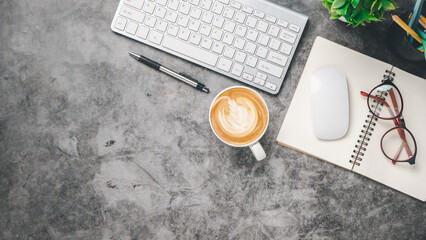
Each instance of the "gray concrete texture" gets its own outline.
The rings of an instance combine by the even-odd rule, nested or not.
[[[248,148],[231,148],[219,141],[211,131],[208,121],[208,110],[213,97],[224,88],[241,84],[213,72],[113,33],[109,27],[119,1],[0,0],[0,239],[426,239],[426,207],[424,203],[361,176],[351,173],[327,163],[278,145],[276,138],[312,46],[315,36],[319,35],[426,78],[425,65],[405,62],[392,55],[385,46],[385,31],[389,20],[354,29],[341,22],[331,20],[320,1],[275,1],[304,13],[310,16],[308,25],[280,93],[276,97],[262,92],[270,110],[270,124],[262,143],[268,155],[266,160],[257,163]],[[203,80],[211,90],[210,95],[200,92],[144,66],[128,56],[128,49],[143,54],[172,68],[184,71]],[[399,12],[407,10],[415,2],[398,0]]]

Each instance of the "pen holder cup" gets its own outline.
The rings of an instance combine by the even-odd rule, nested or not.
[[[393,21],[388,28],[387,35],[387,41],[388,45],[393,52],[401,58],[408,61],[415,62],[425,61],[425,56],[423,52],[417,50],[416,47],[421,45],[414,39],[413,44],[410,43],[409,38],[404,30]],[[408,19],[409,13],[407,13],[402,15],[402,19],[405,21]],[[422,13],[423,16],[426,16],[426,8],[423,8]]]

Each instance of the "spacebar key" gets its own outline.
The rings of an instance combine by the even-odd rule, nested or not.
[[[176,38],[172,38],[169,36],[164,36],[164,39],[162,45],[164,47],[189,57],[210,65],[215,67],[218,57],[218,56],[209,52],[193,46],[184,42],[174,39]]]

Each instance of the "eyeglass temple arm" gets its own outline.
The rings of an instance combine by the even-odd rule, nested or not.
[[[391,98],[392,104],[394,108],[396,114],[399,110],[398,109],[398,103],[397,103],[395,95],[393,90],[392,88],[388,90],[389,94]]]
[[[363,91],[361,91],[361,95],[366,97],[370,97],[384,104],[388,109],[392,117],[394,117],[395,116],[392,111],[389,105],[386,101],[379,97],[371,95]],[[397,129],[398,133],[400,137],[403,142],[402,143],[406,151],[408,156],[412,156],[412,153],[407,142],[404,131],[401,129]],[[396,111],[398,111],[395,97],[393,91],[390,93],[392,101],[393,104]],[[397,118],[393,120],[396,127],[400,127],[402,124],[401,118]],[[401,149],[399,149],[396,156],[399,157]],[[393,161],[393,165],[397,162]],[[397,161],[398,159],[393,158]]]

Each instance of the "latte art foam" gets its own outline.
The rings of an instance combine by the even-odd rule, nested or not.
[[[235,145],[245,145],[254,141],[261,136],[267,125],[268,119],[268,115],[266,107],[262,99],[254,92],[245,88],[233,88],[224,92],[219,96],[214,101],[210,116],[213,129],[221,139],[228,143]]]

